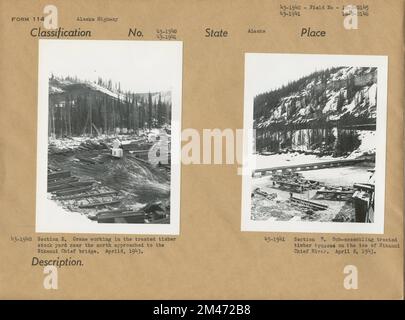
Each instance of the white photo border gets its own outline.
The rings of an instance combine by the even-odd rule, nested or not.
[[[316,59],[323,62],[329,61],[335,65],[358,67],[377,67],[377,85],[378,89],[377,102],[376,146],[375,199],[374,223],[334,222],[277,221],[255,221],[251,219],[251,187],[252,175],[246,171],[242,178],[241,231],[276,232],[317,233],[350,233],[373,234],[384,234],[386,153],[387,99],[387,88],[388,56],[361,55],[304,54],[270,53],[245,53],[244,114],[243,164],[254,169],[253,141],[253,107],[254,97],[256,93],[254,89],[254,63],[256,58],[269,59],[275,58],[284,59],[288,69],[288,59]]]
[[[123,234],[180,235],[180,192],[181,156],[181,121],[182,99],[183,41],[157,41],[111,40],[63,40],[39,39],[38,88],[37,141],[37,171],[36,194],[36,219],[35,232],[40,233],[76,233]],[[79,45],[85,42],[103,44],[109,46],[117,44],[133,46],[133,49],[144,46],[150,46],[156,50],[160,50],[164,56],[166,49],[176,50],[176,60],[170,62],[174,64],[173,85],[171,89],[172,101],[171,138],[171,166],[170,189],[170,224],[103,224],[95,223],[82,225],[73,223],[58,223],[57,219],[52,217],[52,210],[59,210],[57,205],[47,198],[48,137],[48,77],[50,73],[46,62],[47,58],[46,54],[48,46],[63,43],[67,45]],[[60,208],[67,214],[71,214]]]

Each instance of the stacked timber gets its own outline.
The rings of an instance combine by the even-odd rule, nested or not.
[[[49,145],[48,148],[48,155],[65,155],[73,151],[73,149],[68,147],[62,149],[52,145]]]
[[[71,176],[71,172],[69,171],[56,171],[48,174],[48,182],[53,181],[55,181],[62,178],[67,178]]]
[[[139,142],[140,141],[137,141],[128,143],[122,145],[123,150],[137,151],[146,152],[147,153],[152,146],[154,144],[145,141]]]
[[[322,204],[312,201],[301,199],[294,197],[290,197],[290,201],[294,204],[305,207],[311,209],[315,211],[324,210],[325,210],[329,207],[326,205]]]
[[[89,210],[95,210],[100,207],[107,208],[112,208],[120,203],[121,199],[117,197],[118,192],[107,187],[102,186],[94,180],[88,180],[80,181],[79,177],[72,176],[70,171],[51,171],[48,175],[48,182],[47,191],[53,194],[54,198],[60,202],[63,206],[71,208]]]
[[[108,149],[108,147],[104,142],[100,142],[89,140],[88,140],[81,143],[78,148],[80,150],[97,150]]]
[[[113,210],[111,211],[107,211],[98,213],[93,219],[100,223],[145,223],[148,218],[149,218],[149,214],[142,211],[120,210]]]
[[[259,188],[256,188],[253,192],[252,196],[256,195],[256,194],[261,196],[269,200],[273,200],[277,198],[277,193],[269,193],[265,191],[263,191]]]
[[[119,196],[120,192],[112,189],[94,180],[81,180],[77,177],[72,175],[70,171],[66,171],[48,168],[48,192],[52,194],[53,199],[57,200],[63,207],[69,210],[78,211],[84,213],[89,219],[97,221],[99,223],[152,223],[161,224],[170,222],[170,218],[168,215],[170,208],[169,204],[162,202],[153,202],[149,203],[139,210],[128,207],[122,202],[123,199]]]
[[[91,219],[96,221],[99,223],[154,223],[161,224],[170,222],[170,217],[167,216],[167,211],[170,209],[161,202],[152,202],[145,205],[141,210],[134,210],[129,208],[125,208],[103,211],[98,212],[97,214],[91,217]]]
[[[282,189],[285,189],[296,192],[301,193],[306,190],[314,189],[318,189],[321,185],[321,183],[317,181],[313,180],[304,179],[301,173],[298,173],[290,171],[279,173],[274,173],[272,176],[272,180],[273,186],[277,186]]]
[[[338,200],[338,201],[351,199],[352,195],[353,197],[354,190],[337,189],[323,188],[325,189],[317,190],[315,197],[317,197],[321,196],[325,199],[332,200]]]

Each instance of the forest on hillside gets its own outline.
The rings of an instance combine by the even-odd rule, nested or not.
[[[305,151],[315,151],[321,154],[328,154],[339,156],[347,155],[359,148],[365,135],[372,136],[376,128],[377,106],[377,68],[361,67],[336,67],[317,71],[297,79],[271,91],[258,94],[254,99],[254,129],[256,129],[256,151],[277,151],[285,149]]]
[[[319,123],[342,119],[347,123],[375,123],[375,111],[377,95],[376,82],[377,72],[376,68],[336,67],[314,72],[271,91],[258,94],[254,99],[254,118],[259,126],[261,122],[266,125],[280,123],[286,124],[291,123],[299,123],[315,121]]]
[[[72,76],[58,77],[52,75],[49,79],[49,121],[48,130],[49,136],[57,137],[87,135],[124,133],[132,133],[141,130],[166,127],[170,127],[171,117],[171,93],[166,91],[158,92],[136,93],[122,90],[120,83],[114,83],[110,80],[104,80],[100,78],[95,82],[84,81]]]

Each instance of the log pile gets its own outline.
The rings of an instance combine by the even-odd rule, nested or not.
[[[74,210],[81,209],[89,209],[102,207],[107,208],[113,207],[121,203],[121,199],[117,196],[118,192],[107,187],[104,187],[94,180],[81,180],[77,177],[73,176],[70,171],[52,170],[48,175],[48,182],[47,191],[52,194],[52,198],[58,201],[63,206]]]
[[[269,193],[265,191],[263,191],[259,188],[257,188],[253,191],[252,196],[259,195],[269,200],[273,200],[277,198],[277,193]]]
[[[322,204],[312,201],[301,199],[294,197],[290,197],[290,200],[292,203],[301,207],[304,207],[315,211],[324,210],[328,209],[328,206],[323,204]]]
[[[322,199],[329,200],[334,200],[338,201],[349,200],[351,199],[354,193],[354,190],[350,190],[331,188],[323,188],[325,189],[317,190],[317,191],[315,195],[315,199],[321,197]]]
[[[140,210],[135,210],[124,205],[120,196],[120,192],[112,189],[94,180],[82,180],[74,175],[69,171],[60,170],[53,168],[48,168],[48,182],[47,191],[52,194],[52,198],[62,205],[67,210],[83,212],[90,219],[102,223],[168,223],[169,218],[167,214],[171,209],[160,202],[149,203]]]
[[[296,192],[301,193],[304,191],[314,189],[318,189],[321,187],[321,183],[317,181],[313,180],[304,179],[302,174],[289,171],[281,173],[274,173],[271,179],[274,187],[278,186],[281,189],[285,189]]]
[[[109,149],[109,147],[103,142],[94,141],[90,140],[88,140],[81,143],[78,148],[80,150],[87,150],[85,151],[94,150],[98,150]]]

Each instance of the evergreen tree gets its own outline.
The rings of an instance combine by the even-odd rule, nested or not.
[[[149,91],[148,98],[148,129],[150,130],[152,127],[152,123],[153,119],[152,112],[153,105],[152,104],[152,96],[150,92]]]
[[[166,115],[165,114],[165,107],[163,103],[162,104],[161,95],[159,92],[159,96],[157,105],[157,109],[158,125],[160,127],[164,124]]]
[[[341,90],[338,97],[337,106],[337,111],[340,113],[342,110],[344,103],[344,96],[342,91]]]

